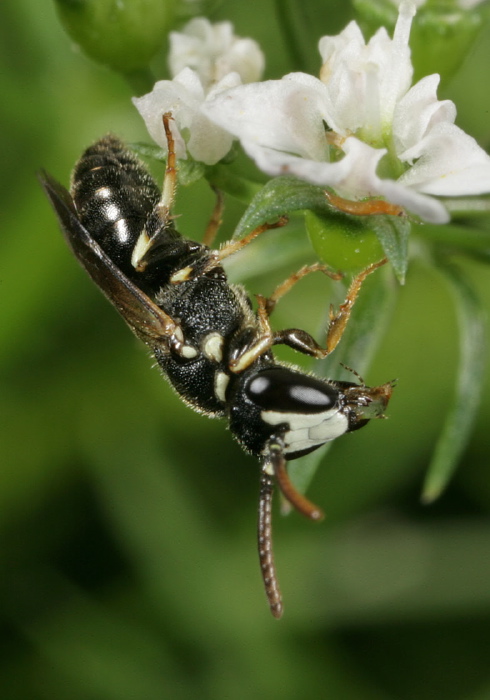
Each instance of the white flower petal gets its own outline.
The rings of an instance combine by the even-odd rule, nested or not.
[[[204,94],[198,77],[191,69],[186,69],[173,81],[163,80],[156,83],[150,93],[132,100],[144,120],[151,137],[163,150],[167,151],[167,144],[162,117],[167,112],[172,112],[173,118],[171,127],[174,138],[177,158],[186,158],[186,146],[180,132],[183,128],[187,128],[192,120],[191,116],[199,107],[204,98]]]
[[[444,206],[433,198],[415,191],[397,181],[379,178],[375,171],[379,161],[386,151],[382,149],[374,149],[355,138],[349,138],[344,144],[343,149],[352,159],[352,172],[345,185],[350,196],[354,194],[360,197],[371,196],[380,196],[394,204],[398,204],[414,214],[419,216],[426,221],[434,223],[444,223],[449,220],[449,216]]]
[[[402,206],[426,221],[439,224],[445,223],[450,219],[447,211],[441,203],[432,197],[418,192],[392,180],[378,178],[376,171],[377,166],[386,149],[374,149],[354,137],[349,137],[344,144],[345,156],[339,161],[331,163],[312,160],[262,146],[252,142],[244,141],[243,146],[245,150],[261,170],[272,176],[285,175],[292,175],[315,185],[334,188],[338,193],[352,199],[370,196],[386,198],[390,202]]]
[[[243,145],[244,149],[262,171],[272,176],[287,175],[292,175],[308,182],[321,186],[335,186],[347,176],[351,165],[343,160],[333,163],[315,161],[277,150],[251,142],[245,141]]]
[[[156,143],[166,152],[167,144],[162,118],[167,111],[172,113],[171,129],[174,138],[177,158],[187,158],[187,150],[194,159],[212,165],[226,155],[232,144],[232,136],[210,121],[201,111],[201,107],[206,98],[202,84],[197,74],[187,67],[172,81],[158,81],[151,92],[139,98],[133,98],[133,102],[143,118],[150,134]],[[236,74],[229,74],[215,87],[213,94],[237,85],[241,78]]]
[[[264,67],[264,56],[258,44],[252,39],[235,37],[233,30],[233,25],[229,22],[224,22],[213,24],[204,18],[194,18],[183,28],[182,32],[170,32],[170,41],[169,67],[172,75],[176,76],[186,67],[193,69],[199,76],[206,89],[213,84],[218,82],[230,72],[238,72],[243,82],[248,82],[259,80],[262,75]]]
[[[253,143],[266,146],[271,149],[295,154],[316,160],[326,159],[328,152],[324,126],[322,121],[327,101],[325,88],[319,79],[303,74],[291,74],[282,80],[244,85],[209,98],[203,106],[203,112],[217,124],[239,138],[242,142]]]
[[[441,224],[447,223],[450,219],[448,212],[442,203],[433,197],[420,193],[413,189],[400,183],[400,181],[395,181],[387,179],[379,179],[378,184],[378,193],[388,201],[394,204],[398,204],[428,223]]]
[[[437,89],[440,79],[438,73],[425,77],[415,84],[398,103],[395,110],[393,122],[393,137],[397,153],[401,160],[408,161],[404,152],[416,145],[429,131],[438,122],[454,122],[456,115],[456,106],[449,100],[441,101],[437,100]]]
[[[327,87],[332,109],[329,115],[328,123],[336,132],[345,135],[360,133],[374,142],[382,142],[383,130],[390,126],[397,101],[410,87],[412,72],[408,40],[414,9],[411,4],[403,4],[392,40],[384,28],[379,29],[366,45],[358,24],[352,21],[340,35],[333,37],[323,37],[318,45],[323,61],[320,77]]]
[[[302,73],[292,73],[280,80],[243,86],[211,96],[202,107],[203,113],[221,127],[239,138],[245,150],[263,171],[273,176],[288,173],[316,185],[332,187],[345,198],[383,197],[430,222],[443,224],[449,220],[448,212],[442,203],[430,195],[449,196],[479,194],[490,191],[490,158],[475,141],[454,125],[456,110],[453,102],[437,100],[438,75],[427,76],[410,89],[412,70],[408,41],[414,10],[414,2],[401,2],[393,40],[380,28],[367,45],[357,24],[352,21],[338,37],[323,37],[319,43],[323,62],[321,81]],[[401,164],[408,167],[398,180],[380,178],[377,173],[378,164],[386,153],[385,166],[398,173]],[[340,158],[329,142],[344,151]],[[333,131],[329,140],[325,125]]]
[[[281,151],[276,150],[248,141],[244,141],[243,146],[248,155],[253,158],[260,169],[273,176],[282,175],[292,175],[319,186],[329,186],[340,189],[343,183],[347,182],[349,178],[356,169],[357,159],[355,155],[347,156],[339,161],[330,163],[329,162],[312,160]]]
[[[442,196],[459,196],[485,193],[490,191],[490,156],[479,146],[475,140],[454,124],[441,122],[435,125],[425,137],[404,156],[409,160],[419,160],[398,179],[401,184],[414,188],[421,192]]]
[[[261,145],[255,141],[247,140],[242,141],[242,145],[249,156],[253,158],[260,169],[273,176],[289,174],[322,187],[333,187],[340,193],[346,193],[353,198],[357,193],[363,196],[373,195],[377,194],[376,184],[378,180],[375,174],[376,167],[386,151],[382,149],[375,149],[353,137],[349,137],[343,145],[345,156],[336,162],[317,161]]]

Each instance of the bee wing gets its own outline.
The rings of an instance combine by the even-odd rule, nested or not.
[[[173,334],[177,328],[177,324],[145,294],[121,272],[93,238],[80,221],[72,198],[68,191],[45,171],[41,171],[38,177],[56,213],[62,231],[75,256],[108,299],[117,309],[134,333],[147,344],[154,347]]]

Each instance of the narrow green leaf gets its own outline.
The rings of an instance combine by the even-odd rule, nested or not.
[[[487,257],[490,253],[490,231],[481,229],[474,226],[467,225],[455,225],[454,223],[443,226],[438,225],[416,224],[413,228],[414,234],[418,234],[425,239],[443,246],[447,250],[455,250],[459,253],[481,254]]]
[[[162,162],[166,162],[167,158],[167,152],[165,151],[159,146],[153,144],[142,142],[131,142],[127,145],[129,145],[130,149],[134,151],[139,155]]]
[[[280,176],[269,181],[259,190],[250,203],[235,231],[234,238],[240,238],[261,224],[288,213],[306,209],[321,213],[328,214],[332,212],[332,207],[328,204],[323,188],[309,184],[290,176]]]
[[[315,373],[325,377],[351,381],[354,381],[352,373],[340,365],[341,362],[357,371],[362,375],[368,370],[377,349],[383,338],[396,302],[398,289],[388,267],[377,271],[367,279],[353,310],[351,318],[338,349],[324,361],[315,364]],[[333,443],[328,443],[320,449],[298,460],[292,461],[287,468],[291,478],[300,492],[305,492],[323,458]],[[393,379],[387,376],[387,380]]]
[[[318,69],[318,58],[315,51],[316,45],[311,39],[314,30],[315,14],[308,12],[303,3],[299,3],[295,0],[275,0],[275,16],[283,37],[284,45],[288,50],[290,66],[290,70],[304,71],[314,74]]]
[[[400,283],[404,283],[408,262],[408,241],[411,228],[410,222],[405,218],[384,215],[370,217],[372,220],[371,224],[391,264]]]
[[[229,166],[219,163],[206,169],[206,177],[210,185],[233,197],[239,201],[248,205],[255,196],[261,190],[261,184],[244,177],[235,173]]]
[[[481,196],[457,197],[440,198],[441,200],[450,213],[453,220],[457,217],[476,218],[486,217],[490,211],[490,195],[483,195]]]
[[[452,406],[448,413],[431,462],[422,491],[422,502],[427,503],[434,501],[442,492],[448,483],[469,440],[480,402],[483,385],[482,379],[487,355],[484,312],[481,303],[469,282],[462,272],[453,265],[440,263],[438,269],[442,272],[454,295],[458,319],[460,337],[459,341],[460,351],[458,374]]]

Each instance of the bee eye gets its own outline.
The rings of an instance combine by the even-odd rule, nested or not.
[[[255,404],[265,410],[272,410],[287,413],[300,413],[305,414],[322,412],[334,406],[338,398],[338,391],[327,383],[310,376],[299,373],[284,367],[276,367],[261,371],[251,379],[245,390],[247,397]]]

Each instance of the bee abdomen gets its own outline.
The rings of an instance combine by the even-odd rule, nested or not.
[[[159,200],[160,194],[155,182],[141,162],[116,137],[109,135],[89,147],[84,153],[75,167],[72,177],[71,193],[81,221],[93,237],[123,270],[129,265],[133,248],[149,216]]]

